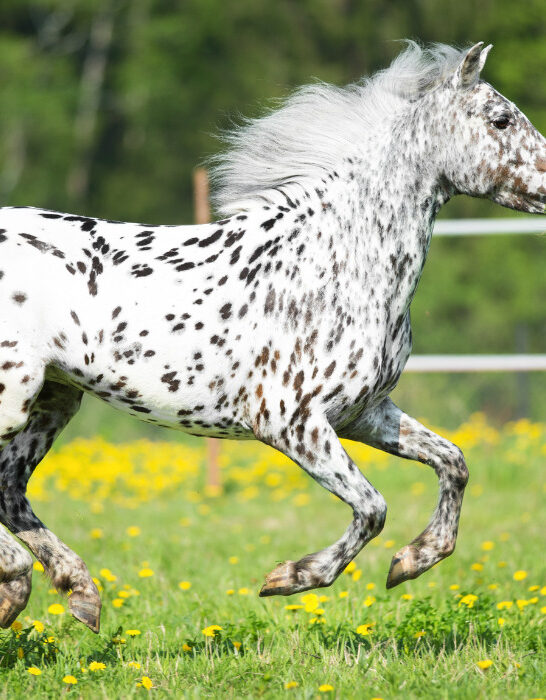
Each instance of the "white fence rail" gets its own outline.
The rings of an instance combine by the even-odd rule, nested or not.
[[[546,371],[546,355],[540,354],[488,355],[449,355],[414,355],[409,358],[405,371],[416,373],[441,372],[519,372]],[[441,220],[437,221],[434,230],[434,236],[453,236],[515,234],[546,234],[546,221],[541,216],[535,217],[521,217],[510,219],[473,219]]]
[[[487,235],[510,234],[546,234],[546,220],[541,216],[534,217],[506,218],[464,219],[442,220],[437,221],[434,228],[434,235],[446,236]]]

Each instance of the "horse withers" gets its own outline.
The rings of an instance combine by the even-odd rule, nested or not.
[[[84,562],[37,519],[25,495],[27,480],[58,434],[78,409],[84,390],[141,419],[194,434],[236,439],[258,439],[280,450],[353,509],[353,520],[341,538],[324,550],[281,564],[268,576],[260,595],[286,595],[331,584],[365,544],[383,529],[387,503],[347,455],[338,438],[349,438],[431,466],[439,476],[439,502],[426,529],[393,557],[386,587],[417,576],[453,551],[468,471],[461,450],[398,409],[389,398],[411,351],[409,308],[426,258],[435,217],[441,205],[457,193],[485,198],[524,212],[546,212],[546,141],[514,105],[479,78],[489,49],[478,43],[466,52],[440,45],[425,50],[412,42],[387,70],[343,89],[320,83],[298,90],[280,109],[231,133],[230,148],[216,163],[217,203],[225,218],[210,225],[173,227],[114,222],[32,208],[2,208],[0,218],[0,522],[28,546],[60,591],[72,591],[68,602],[73,615],[95,631],[99,629],[101,599]],[[28,552],[0,530],[0,625],[8,626],[25,606],[30,596],[32,561]]]

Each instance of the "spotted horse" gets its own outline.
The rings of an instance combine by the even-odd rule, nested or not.
[[[453,551],[468,472],[461,450],[404,413],[389,399],[412,349],[409,309],[428,251],[434,220],[440,206],[456,194],[484,197],[516,210],[544,214],[546,202],[546,142],[517,107],[479,78],[489,50],[481,43],[463,51],[439,44],[425,49],[411,42],[388,69],[343,89],[321,83],[299,89],[277,111],[242,126],[228,137],[230,148],[215,162],[216,203],[225,218],[208,226],[156,226],[116,222],[25,207],[0,209],[0,521],[36,555],[58,590],[68,592],[71,613],[95,632],[99,629],[101,599],[84,563],[36,517],[25,495],[28,478],[77,409],[84,391],[146,421],[200,435],[236,439],[258,439],[279,450],[352,508],[353,520],[341,538],[323,550],[279,565],[268,577],[259,595],[285,595],[330,585],[369,540],[382,531],[387,504],[346,453],[338,438],[360,441],[396,455],[431,465],[439,479],[439,502],[426,529],[394,556],[386,582],[389,588],[421,574]],[[31,554],[0,530],[0,624],[7,627],[25,607],[31,591]]]

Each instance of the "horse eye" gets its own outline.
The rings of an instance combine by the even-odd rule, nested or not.
[[[508,116],[502,116],[492,121],[492,124],[498,129],[505,129],[510,124],[510,120]]]

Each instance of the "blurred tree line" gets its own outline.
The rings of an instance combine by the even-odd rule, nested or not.
[[[406,37],[462,45],[481,40],[495,45],[483,74],[497,89],[518,104],[544,134],[546,130],[546,17],[543,0],[493,0],[446,2],[431,0],[247,0],[1,0],[0,15],[0,203],[39,206],[116,219],[163,223],[190,223],[193,217],[191,175],[193,167],[222,146],[215,135],[241,113],[255,117],[273,99],[316,77],[342,85],[385,66],[402,48],[395,40]],[[544,258],[546,239],[530,237],[435,240],[413,309],[415,352],[512,352],[517,348],[543,353],[546,347]],[[459,196],[444,208],[443,216],[502,216],[511,214],[487,202]],[[503,403],[501,417],[513,415],[517,408],[509,384],[514,378],[505,377],[497,383],[499,394],[480,390],[473,403],[490,405],[493,412]],[[546,394],[544,380],[534,375],[531,383],[536,395],[530,399],[533,414]],[[484,379],[458,378],[463,395],[468,397]]]

